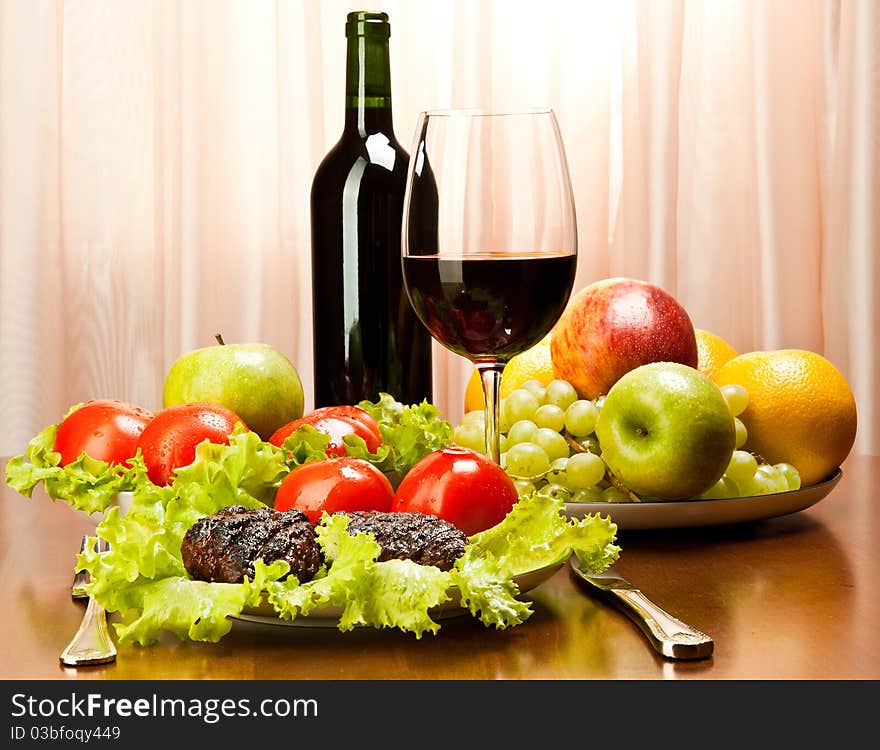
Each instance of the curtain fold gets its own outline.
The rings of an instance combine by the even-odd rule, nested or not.
[[[112,396],[159,409],[164,374],[182,351],[211,344],[217,331],[228,341],[263,341],[279,347],[296,365],[312,402],[309,187],[317,164],[342,133],[346,13],[361,7],[350,0],[118,0],[0,0],[0,422],[0,455],[19,453],[30,437],[77,401]],[[678,296],[698,326],[720,334],[739,350],[802,346],[826,354],[844,373],[854,388],[861,418],[855,452],[880,453],[880,404],[875,395],[878,366],[880,213],[880,8],[871,0],[809,0],[791,4],[762,0],[643,0],[527,3],[522,0],[377,0],[391,18],[392,84],[397,137],[408,150],[420,109],[549,105],[556,110],[568,155],[578,212],[579,252],[577,287],[613,274],[656,281]],[[435,400],[450,419],[459,419],[469,363],[435,347]]]

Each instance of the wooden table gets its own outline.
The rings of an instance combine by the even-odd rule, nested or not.
[[[85,605],[71,601],[69,593],[75,551],[90,522],[61,503],[52,503],[40,489],[28,501],[3,484],[0,494],[0,578],[4,583],[5,607],[0,617],[0,678],[7,679],[534,679],[880,679],[880,457],[851,457],[844,465],[844,477],[830,495],[810,509],[785,517],[734,527],[622,534],[619,570],[663,607],[716,638],[715,656],[702,662],[671,662],[658,657],[635,626],[621,614],[589,596],[572,581],[566,568],[530,593],[536,613],[523,625],[503,631],[488,630],[469,616],[444,621],[438,635],[417,639],[396,631],[361,630],[345,634],[334,630],[237,623],[220,644],[181,643],[172,635],[153,647],[121,646],[116,664],[77,670],[61,667],[57,657],[77,628]]]

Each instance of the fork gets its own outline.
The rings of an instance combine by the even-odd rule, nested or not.
[[[88,603],[77,633],[60,655],[61,664],[74,667],[111,663],[115,661],[117,650],[109,634],[105,609],[93,598],[88,596]],[[80,588],[87,579],[87,572],[84,576],[76,575],[72,589],[72,596],[77,599],[87,595]],[[109,548],[109,543],[99,538],[97,552],[106,552]],[[85,547],[86,537],[81,546],[81,551]]]
[[[89,598],[85,590],[85,586],[90,580],[88,571],[84,570],[76,571],[71,588],[71,598],[76,601],[85,600]],[[82,539],[79,552],[84,552],[87,544],[88,537],[86,534]]]

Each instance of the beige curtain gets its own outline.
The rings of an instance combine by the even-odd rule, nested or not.
[[[260,340],[281,348],[298,366],[311,401],[311,320],[308,197],[313,169],[341,132],[343,100],[345,14],[363,4],[346,0],[0,0],[0,455],[16,454],[40,427],[58,420],[71,403],[95,397],[118,397],[158,409],[164,372],[182,351],[210,344],[217,330],[229,341]],[[397,136],[408,147],[420,109],[454,106],[551,106],[556,109],[571,165],[579,222],[578,286],[614,274],[658,281],[681,299],[697,325],[722,335],[741,351],[787,346],[815,349],[835,361],[853,385],[861,414],[856,452],[880,453],[880,403],[875,394],[875,374],[880,364],[880,309],[874,293],[880,279],[880,6],[873,0],[649,0],[533,3],[516,0],[375,0],[392,18],[392,72]],[[459,419],[468,364],[437,350],[435,399],[450,419]]]

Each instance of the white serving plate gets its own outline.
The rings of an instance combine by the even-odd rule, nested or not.
[[[810,507],[828,495],[842,477],[842,472],[839,468],[827,480],[798,490],[757,496],[704,500],[662,501],[622,503],[565,503],[565,511],[571,518],[597,513],[611,518],[620,531],[643,529],[662,529],[724,525],[762,520],[794,513]]]

